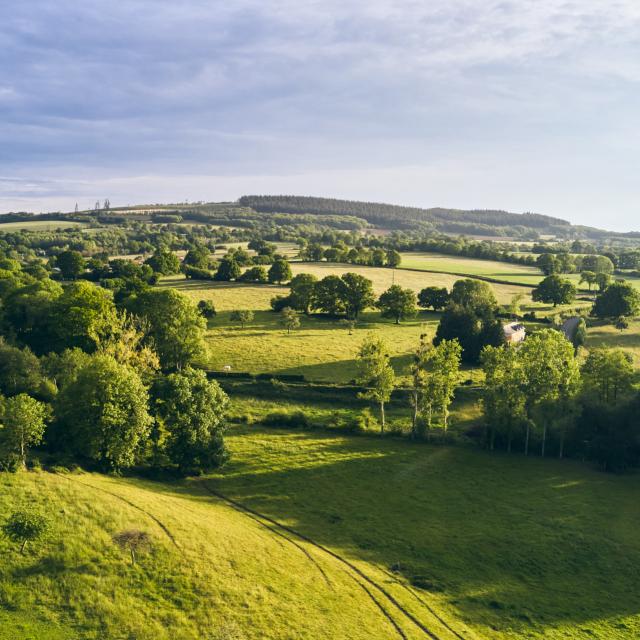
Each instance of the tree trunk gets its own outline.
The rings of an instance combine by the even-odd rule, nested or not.
[[[135,551],[132,546],[130,549],[131,562],[132,566],[135,565],[136,559]]]
[[[545,456],[546,437],[547,431],[547,425],[546,420],[543,426],[543,432],[541,450],[541,457]]]
[[[449,413],[448,408],[446,404],[443,404],[442,410],[443,418],[443,428],[445,433],[447,432],[448,426],[448,419]]]
[[[508,432],[507,447],[507,452],[510,453],[511,453],[512,441],[512,432],[510,428]]]
[[[565,436],[564,429],[561,433],[560,443],[559,452],[559,459],[563,459],[564,448],[564,444]]]
[[[526,428],[525,443],[524,455],[527,456],[528,454],[529,443],[530,433],[530,424],[527,422]]]
[[[412,419],[412,439],[417,439],[417,431],[418,409],[418,391],[413,389],[413,401],[414,409]]]
[[[24,539],[20,548],[20,552],[21,554],[24,553],[24,552],[27,542],[26,538],[25,541]]]
[[[380,404],[381,425],[381,433],[384,433],[385,429],[385,406],[383,401],[381,401]]]

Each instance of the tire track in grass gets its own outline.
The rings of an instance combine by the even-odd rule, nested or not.
[[[360,580],[352,576],[355,581],[362,587],[381,610],[394,627],[400,636],[406,639],[407,637],[398,624],[373,595],[367,586],[360,581],[363,581],[381,593],[389,602],[393,604],[404,617],[413,623],[426,636],[432,640],[441,640],[434,632],[429,629],[409,611],[391,594],[382,586],[368,576],[354,564],[342,556],[327,547],[316,542],[307,536],[282,523],[243,504],[213,489],[207,483],[201,483],[208,493],[231,505],[247,514],[260,518],[276,527],[285,531],[295,536],[327,554],[347,567],[358,576]],[[394,581],[398,582],[394,576]]]
[[[468,640],[468,637],[462,635],[448,624],[449,623],[442,618],[429,603],[425,600],[409,586],[400,580],[392,573],[384,569],[381,569],[382,572],[394,580],[394,582],[407,591],[410,595],[424,606],[442,625],[445,628],[459,640]]]
[[[55,475],[64,478],[73,483],[76,483],[106,494],[116,498],[144,514],[156,523],[163,531],[175,547],[184,555],[184,552],[167,526],[159,519],[154,515],[128,499],[116,493],[69,476],[55,471]]]

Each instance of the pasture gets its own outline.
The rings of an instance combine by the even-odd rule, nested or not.
[[[426,252],[410,252],[402,254],[401,269],[409,269],[435,271],[443,273],[466,274],[470,276],[480,276],[520,284],[535,286],[544,278],[543,274],[535,267],[490,260],[484,260]]]
[[[353,437],[265,429],[255,426],[235,427],[227,435],[233,458],[226,468],[210,476],[169,483],[82,473],[38,473],[0,474],[0,514],[29,505],[47,513],[52,525],[48,537],[22,554],[5,539],[0,539],[0,639],[50,640],[135,638],[139,640],[379,639],[508,640],[515,638],[570,640],[586,637],[613,640],[637,637],[640,632],[638,576],[640,511],[637,506],[638,476],[606,476],[580,464],[413,443],[389,438]],[[112,536],[125,529],[138,529],[151,535],[153,547],[132,566],[127,555],[112,543]]]
[[[2,217],[0,214],[0,232],[12,232],[25,230],[44,231],[53,231],[72,228],[82,227],[86,227],[86,223],[67,220],[38,220],[14,222],[2,222]]]

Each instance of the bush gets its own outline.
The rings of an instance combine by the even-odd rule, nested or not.
[[[263,426],[275,427],[308,429],[312,427],[312,423],[306,414],[302,411],[296,411],[291,413],[280,411],[270,412],[270,413],[263,417],[262,422]]]

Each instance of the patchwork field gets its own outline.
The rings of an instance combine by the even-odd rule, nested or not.
[[[270,431],[253,426],[233,429],[227,438],[233,453],[231,464],[215,475],[172,484],[80,473],[57,475],[39,472],[0,475],[0,513],[29,504],[47,513],[52,523],[48,538],[22,555],[6,539],[0,539],[0,639],[50,640],[134,638],[138,640],[357,639],[423,638],[485,640],[522,638],[623,640],[640,634],[640,600],[637,567],[640,561],[638,477],[603,475],[579,464],[501,455],[387,439]],[[117,532],[134,527],[152,536],[152,549],[133,566],[110,539]]]
[[[50,231],[75,227],[86,227],[85,223],[66,220],[55,221],[47,220],[33,220],[35,221],[13,222],[0,222],[0,232],[12,232],[22,230]]]
[[[545,276],[535,267],[513,264],[498,261],[484,260],[426,252],[411,252],[402,254],[402,262],[400,268],[433,271],[481,276],[511,282],[535,286]]]

